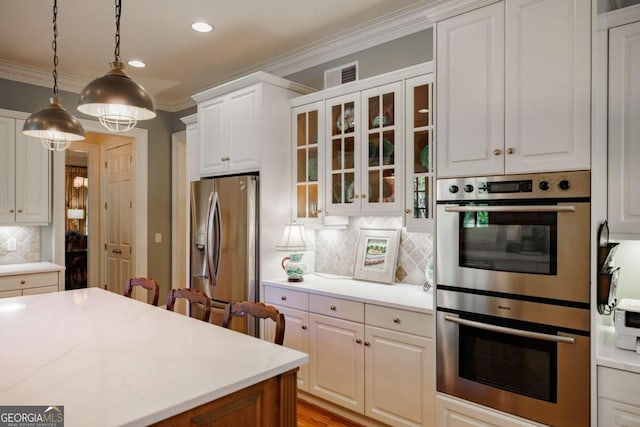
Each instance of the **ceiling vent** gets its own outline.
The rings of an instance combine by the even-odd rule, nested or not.
[[[324,89],[337,86],[350,82],[358,80],[358,61],[327,70],[324,73]]]

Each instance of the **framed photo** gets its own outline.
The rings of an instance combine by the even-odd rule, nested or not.
[[[365,280],[386,283],[393,283],[396,269],[396,265],[399,247],[400,233],[400,229],[384,229],[362,228],[360,230],[356,258],[356,263],[354,271],[354,279]]]

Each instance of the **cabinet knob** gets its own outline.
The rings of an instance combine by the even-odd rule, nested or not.
[[[516,150],[510,147],[506,149],[506,153],[510,155],[514,153],[515,151]]]
[[[370,345],[371,345],[369,341],[365,341],[364,344],[366,347],[370,347]]]
[[[22,209],[17,209],[19,210],[16,212],[21,213],[24,211]]]
[[[405,213],[409,214],[410,212],[411,214],[411,209],[405,209]]]
[[[227,158],[223,157],[222,156],[221,161],[225,162],[223,161],[226,161],[226,159]]]
[[[335,305],[331,305],[330,308],[331,311],[336,311],[337,309]]]
[[[26,280],[21,280],[20,283],[22,285],[26,284]]]
[[[361,344],[362,342],[362,340],[358,338],[357,337],[356,342],[357,344]]]
[[[493,155],[498,156],[502,154],[502,150],[498,149],[494,149],[493,151]]]
[[[360,196],[358,194],[354,194],[353,197],[355,199],[359,198]]]
[[[393,318],[393,322],[397,324],[401,323],[400,319],[396,317],[397,318]]]
[[[14,213],[15,212],[14,209],[9,209],[9,213]]]
[[[362,198],[366,198],[366,194],[361,194],[360,197]]]
[[[230,157],[226,157],[225,159],[226,161],[230,161]]]
[[[281,296],[281,300],[284,301],[288,300],[287,299],[287,297],[285,296]]]
[[[322,209],[317,209],[317,213],[321,213],[322,211]]]
[[[302,327],[300,327],[304,330],[307,330],[307,326],[306,325],[302,325]]]

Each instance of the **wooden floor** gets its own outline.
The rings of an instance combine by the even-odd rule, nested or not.
[[[298,399],[297,402],[297,426],[300,427],[362,427],[361,425],[348,420],[302,400]]]

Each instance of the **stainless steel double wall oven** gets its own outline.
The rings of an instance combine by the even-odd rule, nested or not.
[[[437,182],[437,390],[442,392],[546,424],[560,426],[589,425],[589,364],[590,318],[589,314],[590,206],[590,175],[588,171],[446,179]]]

